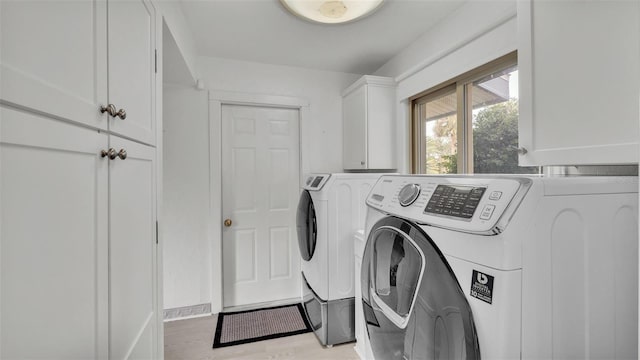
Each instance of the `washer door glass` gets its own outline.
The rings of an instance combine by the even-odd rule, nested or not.
[[[297,231],[300,254],[303,260],[308,261],[312,258],[315,251],[317,234],[316,214],[311,196],[308,190],[304,190],[301,194],[297,211]]]
[[[370,231],[365,250],[361,272],[364,316],[374,357],[384,359],[480,359],[480,351],[472,312],[464,294],[453,272],[445,258],[428,235],[418,226],[406,220],[388,216],[376,223]]]
[[[400,327],[406,327],[409,313],[414,301],[419,279],[423,271],[424,261],[424,256],[408,236],[391,227],[380,227],[372,234],[374,247],[373,264],[372,264],[374,279],[372,293],[374,302],[384,310],[386,316]]]

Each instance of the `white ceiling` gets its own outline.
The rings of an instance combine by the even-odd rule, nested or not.
[[[457,9],[465,0],[388,0],[373,14],[361,20],[342,25],[323,25],[305,21],[291,14],[276,0],[182,0],[183,10],[194,34],[199,55],[274,64],[360,74],[372,74],[396,54],[415,40],[445,17]]]

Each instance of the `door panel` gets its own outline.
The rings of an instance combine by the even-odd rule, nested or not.
[[[233,306],[300,297],[299,256],[296,243],[296,210],[299,192],[299,110],[263,107],[222,105],[223,217],[233,220],[231,226],[223,228],[224,306]]]
[[[110,118],[109,123],[110,131],[150,144],[155,144],[154,106],[155,87],[155,11],[150,2],[141,0],[134,1],[112,1],[108,2],[109,26],[109,102],[115,105],[117,109],[124,109],[126,113],[126,119]]]
[[[156,321],[156,270],[155,187],[154,177],[155,169],[155,149],[116,137],[110,136],[110,146],[116,150],[125,149],[127,153],[125,161],[118,158],[110,161],[110,283],[111,310],[110,355],[111,359],[123,359],[134,358],[134,352],[140,358],[155,358]],[[152,345],[148,346],[149,338],[152,338]]]
[[[108,161],[99,155],[101,150],[107,148],[107,136],[93,131],[7,108],[0,107],[0,327],[0,359],[48,358],[69,359],[108,359],[108,288],[107,197]]]
[[[0,98],[4,101],[34,110],[99,128],[107,129],[107,116],[100,113],[99,108],[107,103],[107,74],[106,1],[94,0],[92,1],[0,1],[0,43],[2,47],[0,54],[0,70],[2,81],[0,81]]]

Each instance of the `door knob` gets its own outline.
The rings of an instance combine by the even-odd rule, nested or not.
[[[117,155],[121,160],[125,160],[127,157],[127,153],[125,149],[120,149],[120,150],[117,154]]]
[[[126,111],[123,109],[119,109],[116,114],[112,116],[114,117],[118,117],[122,120],[125,120],[126,118]]]
[[[232,224],[232,220],[230,219],[225,219],[224,222],[224,226],[226,227],[230,227]]]

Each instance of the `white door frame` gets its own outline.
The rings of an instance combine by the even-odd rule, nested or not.
[[[221,105],[242,105],[299,109],[299,117],[300,183],[302,183],[302,175],[309,172],[308,149],[310,134],[310,127],[307,123],[310,113],[309,101],[302,98],[272,95],[230,92],[213,90],[209,94],[209,142],[210,188],[209,239],[212,245],[212,266],[211,309],[212,313],[220,313],[223,308],[223,276],[222,253],[222,144],[221,136],[222,128]]]

